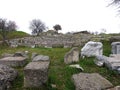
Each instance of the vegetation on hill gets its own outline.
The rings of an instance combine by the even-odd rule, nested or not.
[[[8,32],[7,39],[12,39],[25,37],[29,36],[29,34],[22,31],[13,31],[9,33]],[[2,40],[2,36],[0,34],[0,42]]]

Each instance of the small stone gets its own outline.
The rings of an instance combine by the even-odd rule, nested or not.
[[[71,67],[79,69],[82,71],[84,71],[84,70],[79,64],[76,64],[72,65],[68,65]]]
[[[56,88],[57,86],[55,84],[51,84],[52,88]]]

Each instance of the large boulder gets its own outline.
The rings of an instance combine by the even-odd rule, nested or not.
[[[8,90],[11,86],[11,82],[17,77],[18,73],[17,71],[10,67],[5,65],[0,64],[0,90]]]
[[[87,56],[88,57],[93,56],[102,55],[103,53],[103,44],[101,42],[97,42],[89,41],[89,42],[85,44],[85,45],[81,50],[81,56]]]
[[[114,42],[111,44],[112,48],[112,54],[120,54],[120,42]]]
[[[64,58],[64,62],[67,64],[69,64],[73,62],[78,62],[79,60],[79,49],[77,47],[73,47],[75,48],[72,48],[69,52],[65,54]]]
[[[74,74],[72,77],[72,79],[76,88],[76,90],[107,90],[105,89],[110,88],[114,86],[107,80],[100,75],[96,73],[89,74],[87,73],[80,73],[78,74]]]

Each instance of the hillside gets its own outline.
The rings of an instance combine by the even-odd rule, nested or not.
[[[10,39],[20,38],[29,36],[29,34],[22,31],[15,31],[8,33],[7,38]],[[0,40],[2,40],[2,36],[0,34]]]

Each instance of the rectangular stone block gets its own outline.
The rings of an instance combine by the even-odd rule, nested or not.
[[[117,54],[120,54],[120,45],[115,46],[117,47]]]
[[[24,69],[24,87],[39,87],[43,85],[45,82],[46,84],[46,82],[48,78],[48,72],[49,62],[30,62]]]
[[[1,59],[0,60],[0,64],[3,64],[14,67],[20,66],[24,66],[26,63],[26,58],[24,57],[5,57]]]

